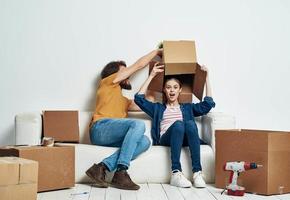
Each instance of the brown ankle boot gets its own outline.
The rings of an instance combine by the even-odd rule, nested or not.
[[[137,190],[141,187],[140,186],[134,183],[131,179],[129,175],[126,170],[119,170],[121,171],[116,171],[113,177],[111,184],[111,186],[121,189],[130,190]]]
[[[94,180],[95,184],[94,186],[99,187],[106,188],[108,187],[108,183],[105,180],[106,172],[106,168],[104,164],[102,163],[98,163],[100,164],[95,164],[86,171],[87,176]]]

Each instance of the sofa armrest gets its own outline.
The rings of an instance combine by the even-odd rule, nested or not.
[[[205,142],[211,146],[214,152],[215,152],[215,130],[222,129],[234,129],[236,125],[235,117],[232,116],[221,112],[212,112],[202,117],[202,138]]]
[[[24,112],[26,113],[17,114],[15,117],[15,145],[38,145],[41,143],[42,129],[42,117],[41,113],[36,112],[30,113],[32,112]]]

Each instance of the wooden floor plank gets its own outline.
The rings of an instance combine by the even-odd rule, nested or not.
[[[37,197],[38,196],[41,200],[72,200],[71,192],[72,193],[76,192],[76,191],[76,187],[73,188],[61,190],[51,191],[38,193]]]
[[[290,194],[278,195],[266,196],[247,193],[243,197],[239,197],[229,196],[225,194],[221,194],[222,189],[215,188],[214,185],[208,185],[207,188],[201,189],[193,188],[179,188],[165,184],[140,184],[140,190],[136,191],[127,191],[109,187],[110,188],[100,188],[92,187],[92,185],[80,184],[76,184],[75,188],[46,192],[38,193],[37,198],[39,200],[193,200],[197,199],[208,200],[290,200]]]
[[[178,187],[172,186],[168,184],[162,184],[162,186],[167,196],[167,199],[169,200],[184,199],[183,196],[179,190]],[[189,187],[188,189],[190,189]]]
[[[91,190],[89,197],[89,200],[105,200],[106,198],[106,194],[107,190],[106,188],[102,188],[94,187],[92,184],[91,187],[92,185]]]
[[[120,199],[123,200],[135,200],[137,199],[136,192],[137,191],[131,190],[133,191],[129,190],[122,190],[120,191],[121,197]]]
[[[148,184],[139,184],[140,188],[136,194],[137,198],[137,200],[150,200],[152,199],[150,190],[149,189]]]
[[[209,185],[208,184],[207,189],[217,200],[231,200],[234,198],[231,196],[226,195],[226,193],[225,191],[222,195],[221,193],[223,190],[224,189],[219,189],[212,186],[213,185]],[[243,198],[241,198],[241,200],[245,199]]]
[[[201,197],[197,195],[197,193],[191,188],[178,188],[181,194],[182,195],[184,200],[187,200],[200,199]]]
[[[91,185],[83,184],[77,184],[76,187],[76,191],[73,193],[71,193],[72,199],[73,200],[88,200],[90,195],[91,189]]]
[[[106,199],[104,200],[121,200],[121,190],[114,188],[110,187],[106,189]]]
[[[148,187],[149,185],[149,189],[151,194],[152,200],[167,200],[167,197],[165,192],[161,184],[149,184]]]
[[[285,194],[281,195],[277,195],[276,197],[280,200],[290,200],[290,194]]]

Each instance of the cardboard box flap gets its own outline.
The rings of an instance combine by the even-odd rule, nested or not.
[[[200,100],[202,100],[203,96],[204,88],[206,80],[207,73],[205,71],[201,70],[201,66],[198,64],[197,63],[195,74],[194,76],[193,87],[192,91],[195,96]]]

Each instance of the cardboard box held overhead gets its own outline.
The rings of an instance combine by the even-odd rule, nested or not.
[[[73,146],[57,147],[27,146],[17,147],[9,146],[0,148],[0,156],[14,156],[31,160],[38,161],[38,192],[73,187],[75,182],[75,154]],[[32,179],[32,178],[26,177],[25,180]]]
[[[195,42],[193,41],[164,41],[163,44],[163,62],[165,65],[165,75],[189,74],[194,74],[196,69],[197,59],[196,60]]]
[[[164,63],[165,67],[163,73],[159,73],[151,82],[148,87],[148,89],[153,91],[162,93],[164,82],[168,76],[173,76],[177,78],[181,81],[182,87],[183,89],[180,95],[179,102],[184,103],[192,102],[192,93],[200,100],[202,100],[205,82],[206,80],[206,72],[202,71],[200,66],[197,62],[196,56],[195,45],[194,41],[163,41],[163,54],[162,58],[158,56],[155,57],[152,62],[149,63],[149,74],[150,74],[156,62]]]
[[[219,188],[224,188],[228,184],[230,173],[223,170],[223,166],[226,162],[233,161],[241,161],[254,162],[263,166],[262,168],[246,171],[241,173],[238,179],[241,186],[245,187],[246,191],[249,192],[266,195],[288,193],[290,192],[290,172],[289,168],[290,164],[290,132],[269,131],[259,130],[249,130],[244,129],[240,130],[216,130],[216,170],[215,185]]]
[[[38,170],[38,162],[30,160],[14,157],[0,157],[0,199],[11,200],[20,200],[24,199],[29,200],[36,200],[37,196],[37,192]]]
[[[79,142],[79,128],[78,115],[78,111],[43,111],[43,132],[45,137],[52,137],[57,142]]]

